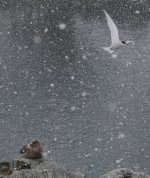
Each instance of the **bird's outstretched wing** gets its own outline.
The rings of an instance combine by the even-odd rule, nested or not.
[[[106,11],[104,10],[105,15],[107,20],[107,24],[108,24],[110,30],[112,43],[111,46],[115,46],[116,45],[120,42],[119,38],[119,34],[118,29],[116,25],[112,19]]]

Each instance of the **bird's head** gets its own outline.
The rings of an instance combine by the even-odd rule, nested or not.
[[[32,140],[32,143],[30,144],[32,147],[36,146],[40,146],[40,142],[36,139]]]
[[[21,149],[20,150],[20,154],[23,154],[27,152],[31,147],[28,143],[27,145],[23,145]]]
[[[122,43],[122,44],[126,45],[130,45],[130,44],[134,45],[135,43],[133,41],[129,40],[125,41],[121,41]]]

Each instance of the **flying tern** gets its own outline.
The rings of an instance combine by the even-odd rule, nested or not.
[[[116,25],[112,19],[106,11],[104,10],[105,15],[106,17],[107,23],[109,27],[111,35],[111,42],[112,40],[111,45],[110,47],[103,47],[101,48],[108,52],[112,54],[112,52],[113,54],[115,50],[121,47],[126,46],[129,44],[134,44],[134,42],[129,40],[127,41],[123,41],[119,39],[119,34],[118,29]]]

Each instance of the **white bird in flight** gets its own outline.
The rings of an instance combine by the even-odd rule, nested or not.
[[[123,46],[125,46],[131,43],[134,44],[134,42],[129,40],[127,41],[121,41],[119,38],[119,34],[118,29],[116,25],[112,19],[106,11],[104,9],[104,11],[106,17],[107,23],[109,27],[111,35],[111,38],[112,42],[110,47],[103,47],[101,48],[108,52],[112,54],[113,52],[114,54],[114,50]]]

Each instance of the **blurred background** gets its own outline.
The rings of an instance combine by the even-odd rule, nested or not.
[[[69,169],[83,172],[89,177],[96,178],[105,173],[115,168],[124,167],[144,172],[150,174],[149,166],[150,164],[150,52],[150,4],[148,0],[55,0],[0,0],[0,141],[1,145],[0,150],[0,159],[9,160],[19,158],[19,150],[23,144],[30,143],[33,138],[38,138],[43,144],[45,151],[49,151],[48,159],[55,161],[60,164]],[[134,41],[135,45],[117,50],[117,58],[113,58],[107,52],[102,50],[102,47],[110,45],[110,32],[103,11],[104,9],[110,14],[119,29],[121,40],[127,40],[129,39]]]

